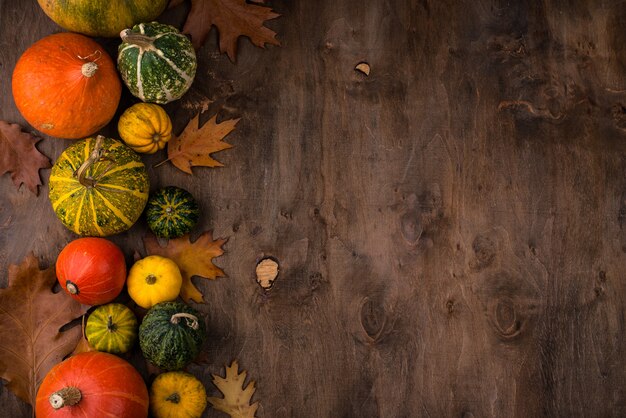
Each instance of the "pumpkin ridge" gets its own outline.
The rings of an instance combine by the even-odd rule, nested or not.
[[[80,225],[80,220],[84,203],[86,197],[86,193],[84,192],[82,193],[81,194],[80,199],[78,203],[74,224],[77,226],[75,231],[78,235],[79,234],[78,229],[79,229],[78,225]]]
[[[129,194],[131,194],[135,196],[135,197],[142,198],[147,194],[145,193],[135,189],[131,189],[125,188],[122,186],[106,183],[98,183],[97,187],[101,190],[104,189],[109,189],[112,191],[123,191]]]
[[[90,195],[90,199],[89,199],[91,211],[92,211],[92,217],[93,219],[97,219],[97,211],[95,205],[94,197],[91,193]],[[93,224],[98,234],[98,235],[102,236],[103,232],[101,228],[96,221]]]
[[[124,223],[130,227],[133,223],[117,208],[98,190],[94,190],[96,194],[97,193],[104,204],[108,209]]]
[[[183,71],[171,60],[165,56],[163,52],[160,49],[156,51],[157,56],[163,60],[186,82],[189,83],[193,81],[194,80],[190,77]]]
[[[79,192],[82,187],[83,186],[79,186],[75,188],[63,195],[56,199],[58,200],[52,204],[53,208],[55,211],[56,209],[60,203]]]
[[[105,175],[100,179],[100,181],[104,180],[108,176],[117,172],[122,171],[129,169],[138,168],[142,167],[145,165],[140,161],[131,161],[121,166],[116,167],[107,171]]]

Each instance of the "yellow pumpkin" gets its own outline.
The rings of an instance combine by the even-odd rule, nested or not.
[[[137,103],[124,111],[119,120],[118,125],[118,129],[121,139],[132,149],[136,152],[141,153],[152,154],[165,147],[166,143],[171,139],[172,131],[172,124],[170,118],[162,107],[156,104],[146,103]]]
[[[188,373],[179,371],[174,371],[158,375],[152,384],[150,391],[150,399],[149,403],[152,416],[156,418],[200,418],[207,405],[207,400],[206,391],[201,381],[194,376]]]
[[[142,307],[148,309],[158,303],[168,301],[172,301],[178,297],[182,284],[182,277],[179,269],[175,262],[168,258],[156,255],[152,255],[139,260],[130,269],[127,280],[127,287],[128,293],[132,300]]]

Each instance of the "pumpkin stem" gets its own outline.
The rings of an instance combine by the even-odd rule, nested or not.
[[[99,67],[98,66],[95,62],[88,62],[84,64],[83,64],[81,68],[81,72],[85,77],[89,78],[93,76],[97,71]]]
[[[67,282],[66,280],[66,288],[70,294],[75,295],[79,294],[80,292],[78,286],[72,282],[68,280]]]
[[[186,320],[187,326],[188,326],[196,331],[199,327],[198,318],[194,315],[182,312],[181,313],[177,313],[172,316],[170,320],[171,324],[177,324],[180,322],[180,318],[185,318]]]
[[[125,29],[120,32],[120,36],[123,42],[138,46],[141,49],[148,50],[155,49],[153,44],[154,38],[145,35],[134,33],[129,29]]]
[[[157,277],[152,274],[149,274],[146,278],[145,280],[147,284],[152,285],[156,283],[157,279]]]
[[[81,392],[78,388],[69,386],[70,387],[65,387],[55,392],[49,397],[49,401],[52,407],[57,410],[65,406],[72,406],[77,404],[81,400],[82,396]]]
[[[112,332],[116,331],[117,327],[117,325],[113,323],[113,318],[110,314],[108,317],[107,327],[107,331]]]
[[[179,394],[176,392],[174,392],[165,399],[167,401],[177,404],[179,403],[181,399]]]
[[[87,171],[92,165],[103,157],[104,151],[102,148],[103,144],[105,138],[101,135],[97,135],[96,142],[94,148],[91,153],[88,159],[82,163],[82,165],[78,168],[74,174],[75,177],[78,177],[79,182],[84,186],[90,188],[94,187],[98,181],[86,175]]]

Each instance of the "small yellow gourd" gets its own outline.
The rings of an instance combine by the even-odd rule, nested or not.
[[[206,391],[201,381],[189,373],[177,371],[159,374],[151,385],[150,392],[150,399],[149,403],[152,416],[156,418],[200,418],[207,405],[207,400]]]
[[[119,120],[118,125],[118,129],[121,139],[132,149],[136,152],[141,153],[152,154],[165,147],[166,143],[171,139],[172,131],[172,124],[170,118],[162,107],[156,104],[146,103],[137,103],[124,111]]]
[[[168,258],[156,255],[152,255],[139,260],[130,269],[127,280],[127,288],[129,296],[140,306],[147,309],[160,302],[171,301],[178,297],[182,284],[182,277],[179,269],[175,262]]]

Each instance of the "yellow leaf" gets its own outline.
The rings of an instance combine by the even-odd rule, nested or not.
[[[180,296],[186,301],[192,300],[198,303],[204,303],[203,298],[200,292],[191,281],[192,276],[199,276],[209,279],[215,279],[218,277],[225,277],[224,272],[218,267],[214,265],[212,259],[216,257],[221,256],[224,252],[222,245],[226,243],[227,239],[218,239],[214,241],[211,232],[207,231],[202,234],[195,242],[191,243],[189,239],[189,235],[174,239],[170,239],[166,247],[161,247],[154,235],[149,235],[144,238],[144,243],[146,251],[149,255],[160,255],[169,258],[175,262],[180,269],[183,280]]]
[[[251,381],[245,388],[244,385],[247,373],[244,371],[239,375],[237,362],[235,359],[229,367],[225,366],[226,375],[223,377],[213,374],[213,382],[218,389],[222,392],[224,398],[209,397],[208,400],[214,408],[227,414],[232,418],[254,418],[258,405],[258,401],[250,406],[250,401],[255,391],[255,382]]]
[[[172,138],[168,144],[168,159],[176,167],[182,171],[189,174],[193,174],[191,168],[195,166],[219,167],[224,165],[210,156],[213,153],[233,147],[222,140],[233,130],[240,119],[232,119],[216,124],[216,114],[199,129],[199,114],[197,114],[187,125],[180,136]]]

